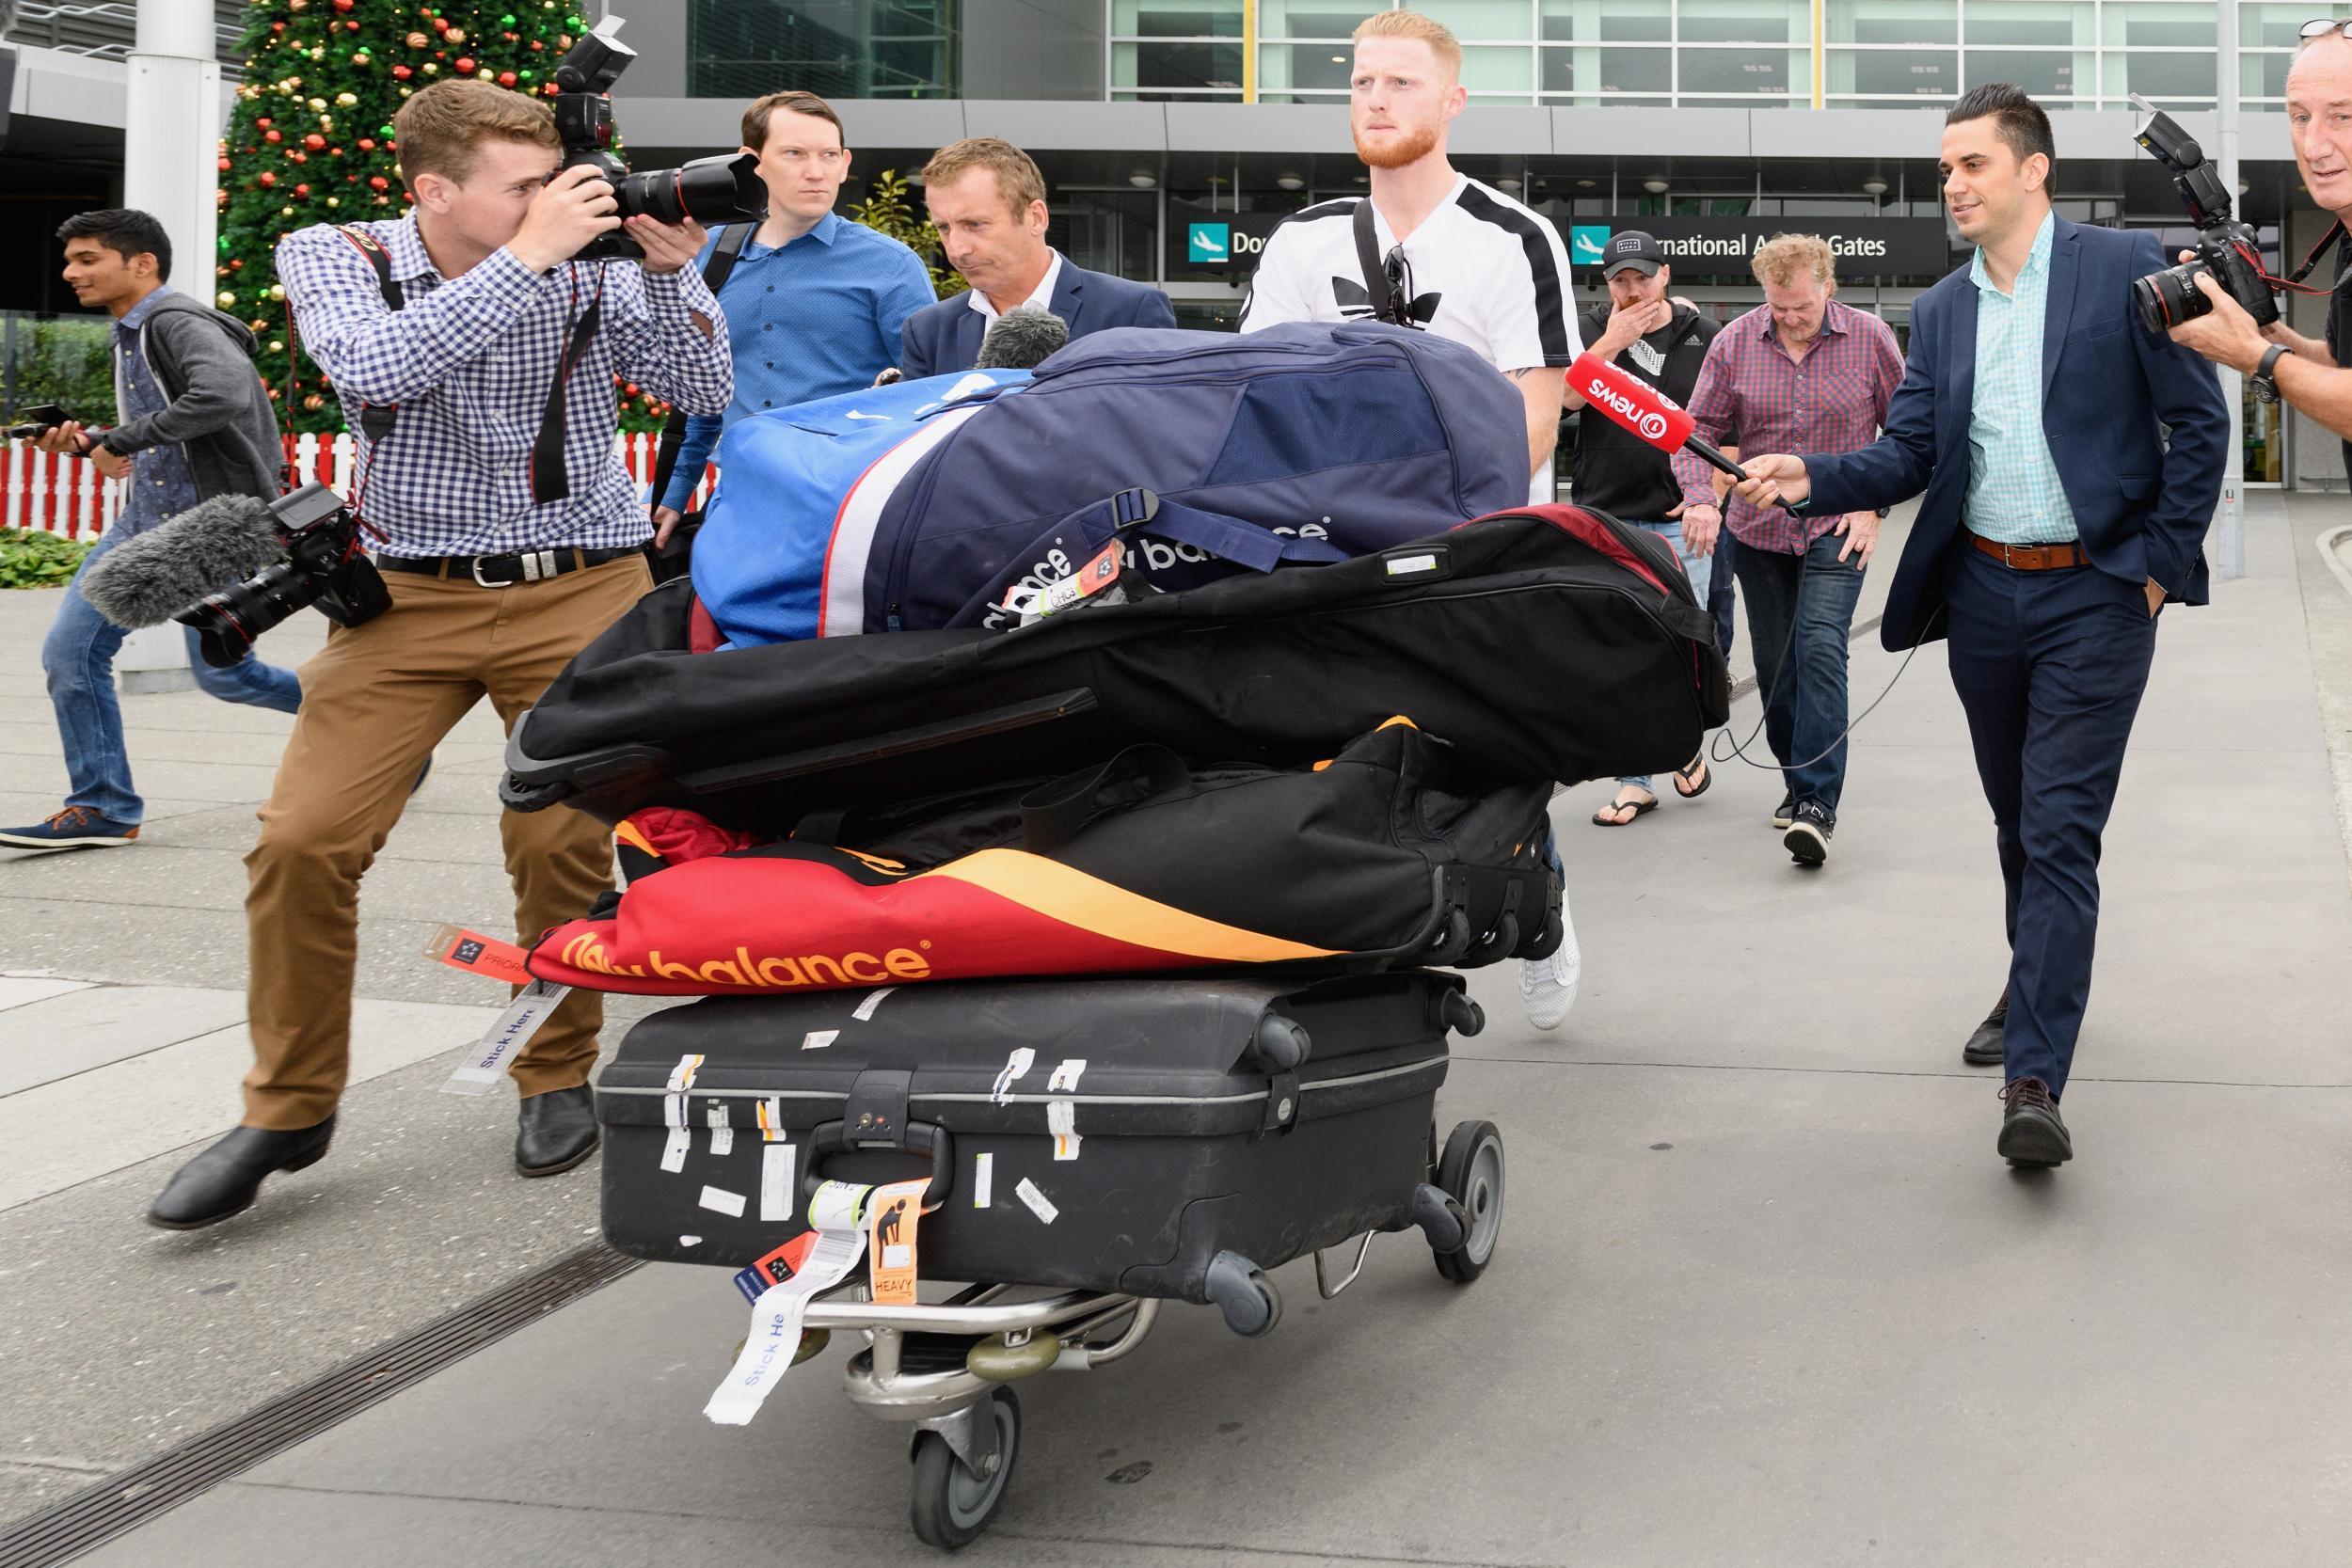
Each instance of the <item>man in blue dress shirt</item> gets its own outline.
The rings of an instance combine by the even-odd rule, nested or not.
[[[723,431],[745,415],[866,388],[898,358],[902,324],[936,298],[927,265],[909,246],[833,211],[852,162],[838,117],[823,99],[806,92],[787,91],[764,96],[746,108],[741,124],[743,150],[755,153],[770,197],[768,217],[744,244],[719,293],[729,324],[736,375],[736,397],[723,416],[689,416],[675,466],[653,511],[658,544],[665,544],[686,509]],[[696,265],[707,264],[707,246]]]

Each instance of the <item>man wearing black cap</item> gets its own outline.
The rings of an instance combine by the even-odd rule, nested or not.
[[[1586,309],[1579,324],[1589,351],[1658,388],[1677,404],[1688,403],[1719,323],[1668,298],[1671,272],[1657,239],[1645,232],[1626,230],[1612,236],[1604,246],[1602,270],[1610,303]],[[1586,417],[1579,420],[1572,495],[1575,503],[1605,511],[1661,536],[1677,551],[1700,603],[1708,602],[1710,561],[1685,549],[1680,521],[1681,492],[1668,457],[1611,420]],[[1614,798],[1591,818],[1597,826],[1626,826],[1659,804],[1648,776],[1621,777]],[[1674,781],[1677,794],[1692,799],[1711,784],[1702,752]],[[1583,405],[1572,388],[1565,394],[1566,407]]]

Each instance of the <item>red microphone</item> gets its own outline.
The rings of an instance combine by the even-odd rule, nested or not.
[[[1694,436],[1695,418],[1647,382],[1586,352],[1580,355],[1567,371],[1566,388],[1583,399],[1588,406],[1651,446],[1669,453],[1685,448],[1723,472],[1743,482],[1747,477],[1741,468],[1708,443]]]

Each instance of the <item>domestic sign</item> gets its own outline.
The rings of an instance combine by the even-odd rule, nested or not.
[[[1170,279],[1191,280],[1246,278],[1254,272],[1267,237],[1284,214],[1217,210],[1171,201],[1168,209],[1167,275]]]
[[[1574,268],[1598,267],[1611,234],[1626,230],[1641,230],[1655,236],[1677,277],[1747,277],[1755,249],[1778,233],[1818,234],[1831,245],[1840,277],[1938,277],[1952,268],[1952,252],[1943,218],[1806,217],[1691,217],[1658,215],[1623,215],[1601,221],[1561,222]]]

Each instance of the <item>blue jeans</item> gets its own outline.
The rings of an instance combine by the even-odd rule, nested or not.
[[[143,801],[134,790],[113,674],[113,661],[127,634],[96,612],[81,592],[82,576],[119,540],[110,531],[88,554],[64,595],[42,647],[42,666],[60,733],[71,785],[65,805],[87,807],[113,822],[135,825],[143,819]],[[186,630],[186,645],[199,689],[223,700],[291,713],[300,705],[300,686],[294,672],[263,663],[249,655],[230,669],[217,670],[200,660],[197,633]]]
[[[1818,801],[1836,818],[1847,763],[1848,662],[1851,627],[1863,576],[1854,560],[1838,561],[1839,548],[1850,541],[1825,532],[1800,557],[1741,546],[1735,560],[1739,584],[1747,597],[1752,646],[1764,704],[1767,742],[1782,765],[1791,802]]]
[[[2157,630],[2140,586],[2090,567],[2032,572],[2012,571],[1963,542],[1951,551],[1945,577],[1952,679],[1966,716],[1979,776],[1994,815],[2012,960],[2008,980],[2005,1077],[2041,1079],[2056,1098],[2063,1093],[2088,999],[2099,910],[2098,864],[2130,731],[2149,676]]]
[[[1692,555],[1685,546],[1682,526],[1678,519],[1645,520],[1627,519],[1633,526],[1654,532],[1671,546],[1681,562],[1697,601],[1703,608],[1709,604],[1711,557]],[[1618,778],[1621,784],[1636,786],[1653,793],[1651,775],[1628,775]]]

